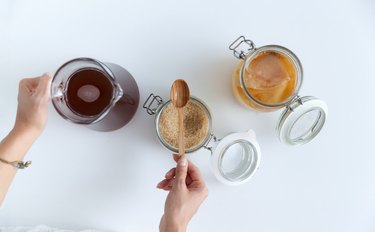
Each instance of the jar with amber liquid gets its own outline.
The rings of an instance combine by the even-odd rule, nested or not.
[[[301,63],[295,54],[287,48],[277,45],[269,45],[256,48],[254,43],[243,36],[239,36],[228,48],[233,51],[234,56],[240,60],[235,69],[232,76],[232,86],[233,92],[238,101],[244,106],[257,111],[268,112],[285,108],[281,116],[277,125],[277,130],[280,140],[291,145],[303,144],[312,140],[321,130],[326,120],[327,114],[327,105],[323,101],[311,96],[299,97],[298,95],[303,79],[303,72]]]

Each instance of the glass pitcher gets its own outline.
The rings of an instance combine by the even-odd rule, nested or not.
[[[78,58],[69,61],[62,65],[56,72],[52,80],[51,91],[52,102],[57,112],[65,119],[74,123],[85,125],[91,129],[102,131],[112,131],[120,128],[127,124],[133,117],[137,109],[139,102],[139,92],[137,84],[135,80],[129,72],[120,66],[112,63],[103,63],[97,60],[89,58]]]

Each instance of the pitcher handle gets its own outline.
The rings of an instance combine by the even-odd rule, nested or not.
[[[123,96],[124,94],[123,90],[119,83],[115,83],[115,96],[113,104],[117,103]]]

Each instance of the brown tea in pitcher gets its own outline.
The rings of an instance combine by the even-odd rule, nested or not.
[[[93,69],[81,69],[76,72],[69,78],[67,92],[67,103],[69,107],[75,112],[81,115],[90,116],[98,115],[106,109],[111,102],[113,95],[113,87],[112,83],[105,74],[101,71],[97,69]]]

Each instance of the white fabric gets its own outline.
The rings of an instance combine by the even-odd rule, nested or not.
[[[49,227],[45,225],[39,225],[35,227],[26,227],[22,226],[14,227],[1,227],[0,225],[0,232],[98,232],[100,231],[90,230],[84,230],[78,231],[68,230],[53,228]]]

